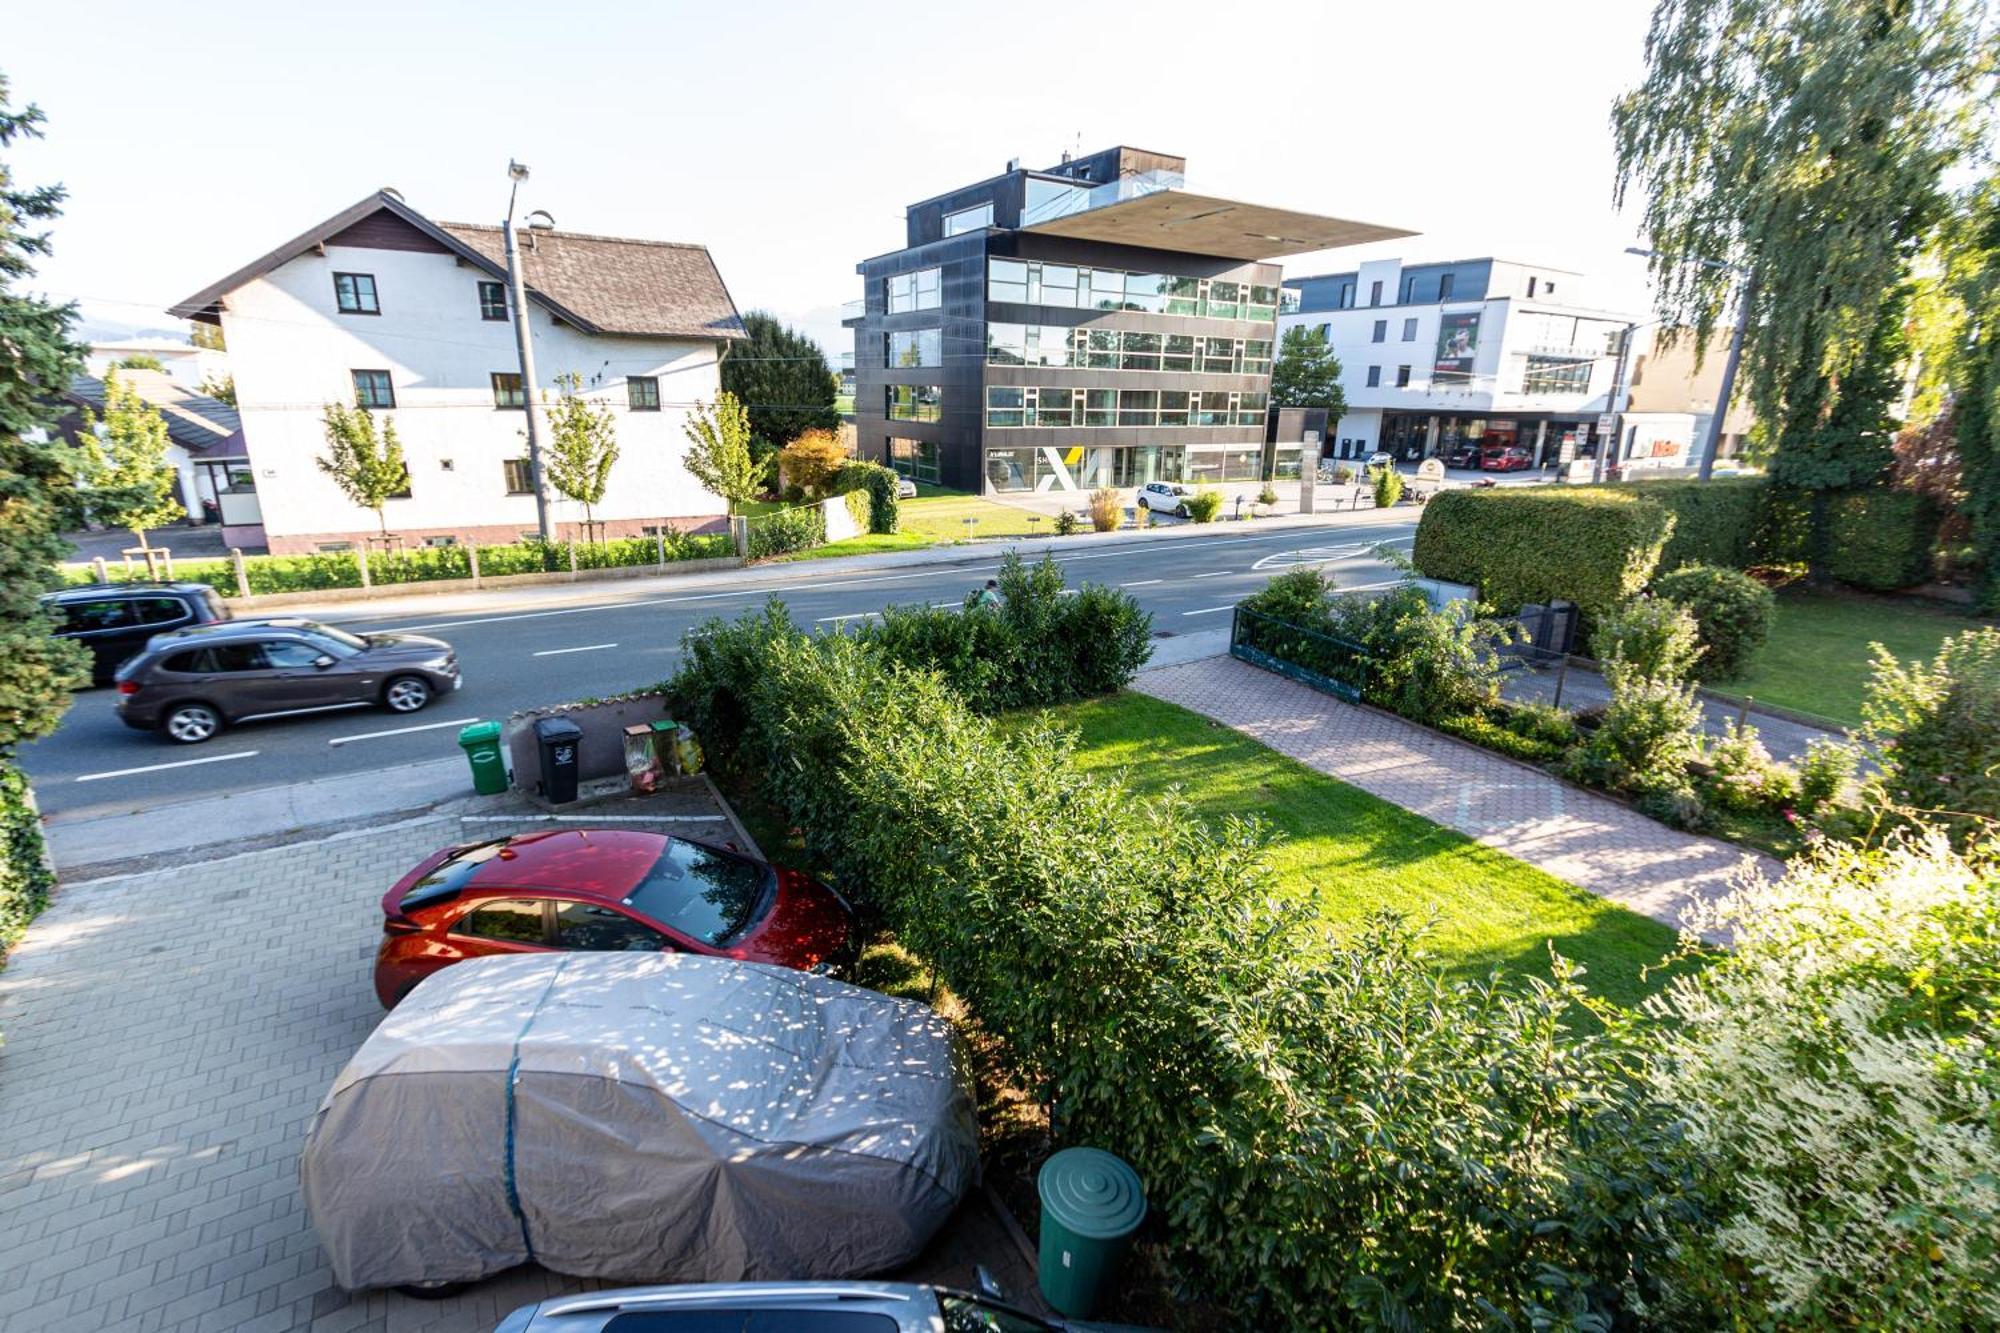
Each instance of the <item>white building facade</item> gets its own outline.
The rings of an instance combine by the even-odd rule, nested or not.
[[[1537,470],[1596,455],[1616,425],[1609,419],[1621,370],[1621,349],[1634,318],[1587,305],[1580,276],[1554,267],[1485,259],[1411,265],[1395,259],[1366,262],[1349,271],[1287,279],[1279,336],[1299,325],[1323,330],[1340,362],[1347,410],[1321,446],[1324,458],[1364,459],[1381,449],[1404,461],[1436,456],[1455,466],[1475,466],[1488,455]]]
[[[397,542],[407,546],[513,542],[536,534],[537,515],[514,330],[498,228],[431,222],[385,191],[364,201],[175,307],[174,314],[221,324],[228,348],[255,493],[224,502],[223,521],[231,542],[287,553],[345,549],[380,536],[375,514],[352,503],[315,461],[327,452],[324,418],[328,403],[358,406],[393,427],[406,456],[407,494],[387,502],[383,518]],[[541,230],[521,233],[544,451],[551,443],[546,412],[562,376],[578,376],[582,395],[612,408],[619,451],[604,497],[592,510],[603,538],[720,527],[726,507],[686,471],[688,417],[720,392],[719,364],[729,343],[744,336],[735,308],[704,247]],[[584,506],[546,487],[558,537],[584,537]]]

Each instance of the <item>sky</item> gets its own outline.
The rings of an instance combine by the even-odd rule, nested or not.
[[[1284,258],[1288,276],[1345,269],[1361,258],[1449,259],[1497,255],[1583,272],[1590,304],[1640,313],[1647,303],[1635,210],[1614,211],[1610,102],[1639,78],[1650,0],[1551,0],[1206,4],[1025,0],[1020,4],[491,2],[446,4],[357,0],[335,7],[211,0],[201,6],[105,1],[37,7],[33,24],[12,24],[0,64],[15,102],[41,105],[47,138],[13,147],[6,163],[20,184],[62,183],[70,195],[32,289],[79,301],[92,330],[175,327],[164,308],[386,184],[433,219],[498,222],[506,204],[510,157],[531,166],[522,207],[547,209],[564,229],[707,244],[740,309],[769,309],[838,352],[852,350],[837,307],[860,294],[857,260],[902,247],[905,205],[999,172],[1010,157],[1032,167],[1118,143],[1187,157],[1189,186],[1214,194],[1405,227],[1422,234],[1379,245]]]

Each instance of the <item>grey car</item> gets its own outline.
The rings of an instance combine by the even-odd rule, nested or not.
[[[1053,1333],[1115,1330],[1123,1326],[1072,1321],[1052,1322],[1029,1315],[995,1298],[916,1284],[832,1281],[630,1287],[556,1297],[516,1309],[499,1324],[494,1333]]]
[[[118,716],[130,727],[158,731],[172,741],[189,745],[209,740],[226,726],[255,719],[373,705],[401,714],[414,713],[462,683],[454,650],[442,640],[409,634],[356,634],[307,620],[285,618],[230,622],[158,635],[116,671]]]

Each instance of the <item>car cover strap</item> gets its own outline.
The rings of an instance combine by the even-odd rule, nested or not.
[[[565,955],[557,965],[518,1033],[513,1044],[506,1080],[505,1137],[505,1191],[508,1204],[519,1225],[527,1261],[534,1262],[535,1255],[526,1217],[519,1201],[516,1171],[516,1132],[517,1118],[515,1089],[519,1073],[521,1043],[531,1029],[538,1014],[572,955]]]

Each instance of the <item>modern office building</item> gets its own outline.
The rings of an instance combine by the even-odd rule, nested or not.
[[[1589,306],[1582,277],[1569,271],[1490,258],[1409,265],[1396,258],[1364,263],[1354,270],[1286,280],[1280,331],[1299,324],[1323,330],[1341,363],[1347,413],[1330,429],[1324,453],[1332,458],[1364,458],[1381,449],[1402,460],[1451,455],[1465,446],[1522,446],[1534,466],[1595,456],[1608,426],[1627,328],[1645,319]]]
[[[1003,173],[908,206],[904,248],[860,262],[865,295],[845,312],[855,337],[855,410],[859,452],[920,480],[976,491],[1082,490],[1157,480],[1220,481],[1298,470],[1297,446],[1267,456],[1264,439],[1281,279],[1275,257],[1408,235],[1399,229],[1239,202],[1187,189],[1182,158],[1118,146],[1035,172],[1010,162]]]

